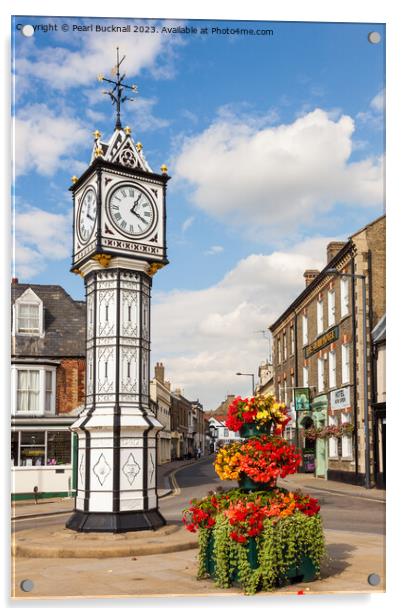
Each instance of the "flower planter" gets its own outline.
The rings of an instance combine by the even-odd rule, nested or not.
[[[276,486],[269,482],[257,482],[245,475],[239,479],[238,484],[240,489],[250,491],[263,491],[271,489]]]
[[[252,422],[253,423],[246,423],[239,429],[239,433],[242,438],[248,438],[258,436],[262,434],[269,435],[271,431],[273,421],[271,421],[258,427],[256,423]]]
[[[285,574],[276,581],[276,586],[280,587],[285,585],[313,581],[317,576],[317,569],[309,556],[302,555],[298,565],[289,568]],[[215,579],[215,561],[213,552],[214,548],[214,540],[213,533],[209,532],[205,561],[205,569],[207,573],[211,578]],[[247,547],[247,558],[251,568],[255,570],[259,567],[258,556],[258,550],[255,538],[250,538]],[[238,583],[238,569],[235,567],[230,576],[231,583]]]

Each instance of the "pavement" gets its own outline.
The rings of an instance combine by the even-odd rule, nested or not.
[[[243,594],[239,588],[217,589],[212,580],[197,580],[197,535],[190,533],[179,524],[169,524],[159,530],[119,534],[91,533],[77,533],[64,528],[64,522],[56,523],[52,520],[51,525],[16,532],[13,536],[13,597],[36,598],[100,597],[221,596]],[[274,594],[293,594],[301,591],[305,594],[344,592],[356,593],[385,592],[385,536],[378,534],[325,529],[328,557],[323,563],[321,579],[307,584],[298,584],[276,590]],[[370,500],[385,501],[385,491],[372,490],[317,478],[307,474],[296,474],[281,480],[280,484],[288,489],[342,494]],[[14,520],[55,515],[68,512],[73,508],[74,499],[51,499],[47,501],[14,503]],[[181,491],[174,476],[177,471],[199,461],[180,461],[163,465],[158,471],[158,491],[163,499],[173,492],[170,499]],[[34,581],[32,592],[22,592],[19,585],[24,578]],[[378,586],[369,586],[368,577],[372,572],[381,576]],[[160,558],[162,553],[169,553],[169,558]]]

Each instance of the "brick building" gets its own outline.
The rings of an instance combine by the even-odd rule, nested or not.
[[[375,434],[373,400],[375,385],[373,378],[373,347],[371,333],[385,313],[385,216],[382,216],[352,235],[347,242],[331,242],[327,247],[327,264],[323,270],[306,270],[305,275],[305,289],[270,327],[273,338],[273,352],[275,395],[288,404],[292,402],[295,388],[305,388],[306,398],[305,410],[298,411],[295,438],[306,454],[314,452],[316,475],[357,484],[364,484],[366,477],[365,452],[367,431],[370,466],[368,470],[371,484],[377,480],[376,473]],[[368,429],[364,422],[364,386],[363,338],[364,332],[362,316],[363,299],[362,280],[350,275],[364,275],[367,289],[367,316],[366,331],[367,341]],[[344,424],[353,424],[354,431],[338,437],[313,441],[305,437],[305,430],[311,427],[321,428],[329,425],[341,427]],[[339,276],[328,271],[337,270]]]
[[[85,331],[86,315],[84,302],[74,301],[60,286],[19,284],[17,279],[13,279],[11,292],[12,300],[11,398],[11,453],[13,498],[31,498],[35,486],[42,496],[66,495],[73,490],[73,438],[69,428],[84,403],[85,389]]]
[[[175,458],[182,459],[193,454],[192,445],[193,436],[192,435],[192,407],[191,402],[184,397],[180,389],[175,389],[171,395],[171,430],[179,434],[178,447]]]
[[[172,451],[171,416],[171,394],[170,390],[171,386],[170,382],[165,381],[165,368],[162,362],[157,362],[155,366],[154,378],[150,380],[150,398],[155,404],[154,412],[156,417],[163,427],[157,434],[157,464],[163,464],[171,461],[172,457]]]

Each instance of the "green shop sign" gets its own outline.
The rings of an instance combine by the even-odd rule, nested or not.
[[[309,388],[308,387],[304,388],[294,388],[294,403],[296,412],[309,411],[310,409],[310,399]]]
[[[339,338],[339,326],[335,326],[319,337],[311,344],[306,346],[304,350],[304,354],[306,359],[313,355],[321,349],[325,347]]]

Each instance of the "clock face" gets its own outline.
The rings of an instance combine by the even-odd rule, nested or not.
[[[107,208],[110,219],[115,228],[126,235],[133,236],[142,236],[147,234],[153,226],[155,221],[155,208],[149,196],[137,187],[131,184],[127,184],[116,187],[108,198]]]
[[[94,189],[90,188],[85,194],[81,202],[78,218],[78,233],[81,240],[84,243],[88,242],[94,229],[96,220],[96,194]]]

